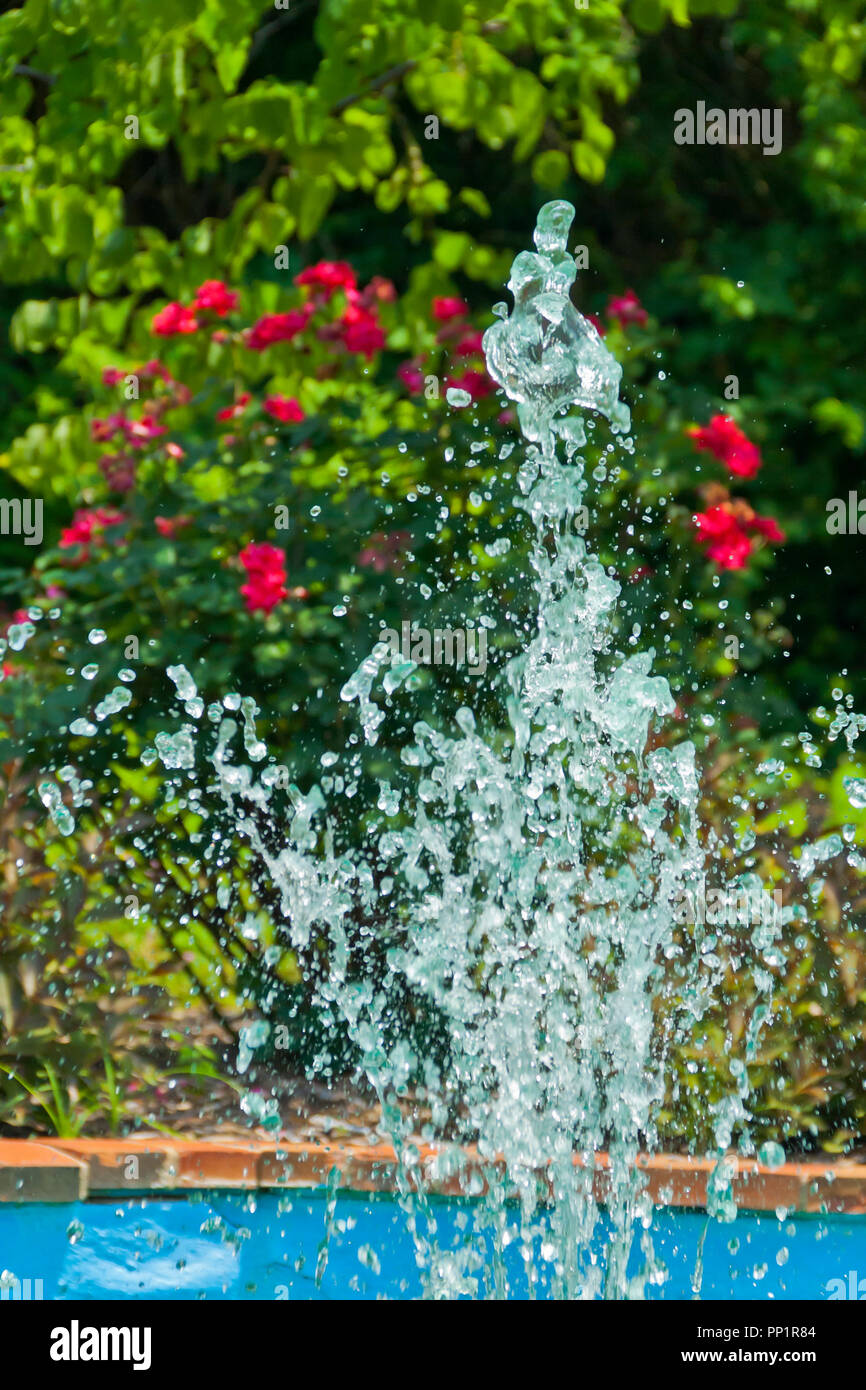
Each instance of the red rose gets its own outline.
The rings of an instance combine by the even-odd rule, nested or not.
[[[239,559],[247,574],[247,581],[241,588],[249,612],[263,611],[267,614],[287,596],[285,556],[282,550],[271,543],[250,543],[240,552]]]
[[[221,409],[217,412],[215,417],[217,421],[228,421],[240,416],[251,399],[251,393],[247,392],[243,392],[237,398],[234,404]]]
[[[439,322],[447,322],[455,318],[466,316],[469,312],[469,307],[467,303],[458,297],[445,297],[434,297],[432,304],[433,317]]]
[[[495,384],[486,372],[473,369],[467,369],[458,376],[449,377],[446,381],[446,388],[456,388],[467,392],[473,400],[478,400],[492,393],[495,389]]]
[[[761,468],[762,462],[759,448],[748,439],[732,418],[722,414],[714,415],[707,426],[688,428],[687,433],[694,439],[697,449],[710,453],[725,464],[733,474],[746,478],[753,478]]]
[[[154,523],[157,530],[163,537],[170,538],[174,536],[178,530],[190,524],[192,518],[184,514],[181,514],[171,518],[159,516],[154,517]]]
[[[758,535],[773,543],[784,543],[785,536],[773,518],[761,517],[744,501],[737,499],[709,506],[704,512],[695,514],[694,520],[700,543],[708,542],[706,555],[722,569],[743,569],[753,548],[753,536]]]
[[[360,354],[370,359],[385,346],[385,333],[375,317],[362,312],[352,316],[346,314],[341,321],[341,340],[349,352]]]
[[[121,513],[111,508],[100,507],[92,509],[80,509],[75,512],[71,525],[62,531],[59,543],[61,548],[84,547],[81,558],[86,558],[88,552],[86,548],[91,541],[102,537],[104,531],[125,521],[126,517]]]
[[[455,343],[453,350],[456,356],[465,357],[476,355],[482,355],[482,341],[483,335],[480,330],[471,329],[464,332]]]
[[[266,398],[263,403],[264,410],[278,420],[284,423],[296,423],[301,421],[305,418],[305,414],[298,401],[294,398],[290,398],[279,395],[274,395]]]
[[[308,310],[297,310],[284,313],[264,315],[249,332],[246,340],[248,348],[255,351],[263,351],[273,344],[294,339],[306,326],[309,316]]]
[[[158,423],[154,416],[148,414],[135,421],[127,422],[124,432],[129,445],[134,448],[142,448],[150,440],[164,435],[167,431],[166,427]]]
[[[222,317],[238,306],[238,294],[230,290],[221,280],[210,280],[203,283],[196,293],[194,308],[203,311],[210,311]]]
[[[420,394],[424,387],[424,380],[423,363],[418,359],[411,359],[401,364],[397,369],[397,375],[400,380],[412,394]]]
[[[191,308],[186,307],[177,302],[171,302],[162,310],[155,315],[151,324],[151,330],[155,335],[167,337],[195,332],[200,327]]]
[[[623,326],[634,323],[642,326],[646,324],[648,316],[633,289],[629,289],[619,296],[613,296],[609,299],[606,311],[608,317],[617,321]]]
[[[299,286],[308,286],[325,292],[328,299],[337,288],[350,289],[357,289],[357,276],[348,262],[322,261],[304,269],[295,279],[294,283]]]

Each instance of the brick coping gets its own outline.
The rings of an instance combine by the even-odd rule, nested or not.
[[[328,1182],[336,1168],[338,1187],[364,1193],[391,1192],[396,1188],[396,1159],[390,1145],[318,1141],[304,1142],[262,1139],[179,1139],[142,1135],[117,1139],[0,1139],[0,1202],[68,1202],[108,1193],[178,1193],[191,1190],[310,1189]],[[784,1210],[784,1214],[811,1213],[866,1215],[866,1164],[849,1161],[791,1161],[774,1168],[731,1155],[732,1189],[738,1208],[746,1210]],[[708,1180],[715,1166],[714,1160],[658,1154],[637,1159],[654,1204],[699,1209],[706,1206]],[[418,1161],[427,1191],[446,1196],[464,1195],[458,1175],[453,1172],[453,1151],[418,1145]],[[593,1183],[597,1198],[604,1200],[609,1162],[605,1154],[597,1155]],[[466,1150],[463,1168],[481,1174],[482,1166],[476,1153]],[[483,1180],[472,1185],[483,1191]]]

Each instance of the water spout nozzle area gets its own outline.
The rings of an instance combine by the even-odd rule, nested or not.
[[[513,262],[508,286],[514,298],[512,313],[486,330],[482,341],[489,372],[517,405],[522,432],[529,440],[540,443],[545,454],[553,449],[552,428],[554,417],[574,407],[599,411],[609,420],[615,433],[627,430],[630,416],[627,407],[618,400],[622,368],[604,345],[595,327],[572,305],[569,292],[577,274],[574,259],[567,251],[568,235],[574,215],[574,207],[562,199],[545,204],[539,212],[533,238],[537,252],[520,252]]]

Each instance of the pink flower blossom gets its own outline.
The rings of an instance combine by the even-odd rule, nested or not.
[[[175,301],[170,303],[162,310],[155,315],[151,324],[151,330],[155,335],[167,337],[183,334],[189,334],[197,331],[199,324],[192,309],[184,306]]]
[[[247,347],[254,351],[262,351],[274,344],[294,339],[305,327],[310,316],[310,305],[303,309],[290,311],[285,313],[264,315],[249,331],[246,341]]]
[[[190,524],[192,518],[185,514],[181,514],[174,517],[155,516],[154,521],[154,525],[161,536],[168,538],[173,537],[178,530]]]
[[[239,559],[247,574],[247,582],[240,587],[246,601],[247,610],[251,613],[259,611],[269,614],[288,594],[285,583],[287,577],[284,551],[269,543],[250,543],[240,552]]]
[[[341,339],[348,351],[362,355],[369,359],[385,346],[385,334],[377,319],[372,315],[361,311],[351,316],[348,310],[341,320]]]
[[[99,459],[98,465],[110,489],[115,492],[122,493],[131,491],[135,484],[136,476],[136,466],[135,459],[128,455],[114,455],[106,454]]]
[[[210,311],[224,318],[229,312],[237,307],[238,301],[238,294],[230,290],[221,280],[208,280],[201,285],[197,291],[193,307],[201,311]]]
[[[449,377],[446,381],[446,388],[456,388],[467,392],[473,400],[478,400],[492,393],[495,389],[495,384],[486,372],[470,368],[465,370],[458,376]]]
[[[247,392],[243,392],[236,399],[234,403],[217,411],[215,417],[217,421],[228,421],[242,415],[247,405],[251,399],[251,393]]]
[[[159,378],[169,384],[172,379],[170,373],[167,367],[157,359],[151,359],[140,367],[137,374],[149,379],[154,378]]]
[[[433,317],[439,322],[444,323],[456,318],[466,316],[469,312],[469,306],[465,301],[457,297],[434,297],[432,304]]]
[[[422,360],[417,358],[404,361],[397,369],[396,376],[412,394],[422,394],[425,379]]]
[[[377,302],[394,302],[398,296],[394,283],[385,277],[375,275],[361,293],[361,300],[367,305],[371,306]]]
[[[147,414],[137,420],[126,423],[124,430],[125,436],[131,448],[144,448],[146,443],[167,433],[166,427],[160,424],[153,415]]]
[[[786,536],[773,518],[760,516],[743,499],[734,499],[709,506],[705,511],[693,516],[699,542],[707,544],[706,555],[722,569],[743,569],[754,546],[753,536],[758,535],[770,543],[783,543]]]
[[[483,354],[482,343],[483,333],[479,330],[470,329],[463,332],[455,344],[453,349],[455,356],[464,357]]]
[[[638,297],[632,289],[627,289],[621,296],[611,296],[607,304],[606,313],[608,317],[617,321],[624,327],[631,324],[645,325],[648,319],[647,313],[641,304]]]
[[[719,568],[737,570],[744,568],[753,545],[750,538],[724,504],[719,504],[695,515],[694,519],[699,541],[707,543],[707,556],[715,562]]]
[[[692,427],[687,430],[699,450],[708,452],[724,463],[733,474],[748,479],[753,478],[762,466],[760,451],[747,437],[732,418],[723,414],[718,414],[712,417],[708,425],[700,427]]]
[[[63,530],[60,537],[59,546],[64,549],[80,546],[84,547],[81,558],[86,558],[89,544],[97,540],[101,540],[105,531],[126,521],[126,517],[120,512],[112,508],[99,507],[91,509],[78,509],[73,516],[72,524]]]
[[[263,403],[264,410],[273,417],[284,423],[296,423],[301,421],[305,418],[305,414],[299,403],[295,398],[278,395],[273,395],[266,398]]]
[[[754,532],[758,534],[771,543],[784,543],[786,539],[786,533],[782,531],[775,519],[770,517],[763,517],[753,513],[750,524]]]
[[[294,283],[299,286],[307,286],[325,293],[325,297],[329,298],[337,288],[356,289],[357,285],[356,273],[347,262],[325,260],[305,268],[295,279]]]

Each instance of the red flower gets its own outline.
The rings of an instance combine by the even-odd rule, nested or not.
[[[786,535],[781,529],[775,519],[754,514],[751,520],[751,528],[771,543],[785,543]]]
[[[348,352],[361,354],[369,359],[385,346],[385,334],[375,316],[358,310],[353,314],[348,310],[341,320],[341,338]]]
[[[467,303],[458,297],[434,297],[432,304],[433,317],[439,322],[447,322],[455,318],[466,316],[469,312],[469,307]]]
[[[709,542],[706,553],[721,569],[744,569],[752,547],[752,542],[737,520],[723,503],[709,508],[703,513],[698,513],[694,516],[699,542]]]
[[[167,337],[195,332],[200,327],[191,307],[186,307],[175,301],[170,303],[162,310],[155,315],[151,324],[151,330],[155,335]]]
[[[704,512],[695,514],[694,518],[699,542],[708,542],[706,555],[722,569],[743,569],[754,545],[753,536],[759,535],[771,543],[783,543],[786,537],[773,518],[759,516],[745,500],[734,499],[709,506]]]
[[[687,432],[694,440],[697,448],[710,453],[725,464],[733,474],[746,478],[753,478],[761,468],[762,462],[759,448],[748,439],[732,418],[722,414],[717,414],[711,418],[708,426],[688,428]]]
[[[169,384],[172,379],[169,371],[166,366],[157,359],[152,359],[138,369],[138,374],[147,378],[160,378]]]
[[[361,294],[362,301],[369,306],[377,302],[394,302],[397,297],[397,292],[393,283],[385,277],[376,275],[370,281]]]
[[[605,337],[606,331],[601,321],[597,315],[591,314],[583,315],[595,328],[601,337]]]
[[[642,326],[646,324],[648,316],[633,289],[629,289],[619,296],[613,296],[609,299],[606,311],[608,317],[616,320],[624,327],[629,324],[635,323]]]
[[[263,403],[265,411],[278,420],[284,423],[296,423],[301,421],[305,418],[305,414],[298,401],[294,398],[290,398],[279,395],[274,395],[266,398]]]
[[[160,535],[168,538],[173,537],[177,530],[190,524],[192,518],[184,514],[172,518],[157,516],[154,519],[155,526]]]
[[[91,541],[102,537],[104,531],[125,521],[125,516],[112,508],[99,507],[92,509],[80,509],[75,512],[71,526],[62,531],[59,543],[61,548],[69,548],[80,545],[86,547]],[[85,549],[82,553],[82,559],[88,554]]]
[[[264,315],[247,334],[247,347],[255,351],[263,351],[273,344],[294,339],[306,326],[310,313],[310,305],[303,309],[291,311],[285,313]]]
[[[421,359],[410,359],[400,365],[397,369],[396,375],[412,394],[420,394],[424,387],[424,379],[423,364]]]
[[[348,263],[335,261],[322,261],[304,269],[295,279],[294,283],[299,286],[309,286],[325,292],[325,297],[329,298],[337,288],[349,289],[357,289],[357,280],[355,272]]]
[[[230,290],[221,280],[207,280],[197,290],[193,308],[204,311],[212,311],[220,317],[225,317],[227,313],[237,307],[238,301],[238,294]]]
[[[239,559],[247,573],[247,581],[241,588],[249,612],[263,611],[267,614],[289,595],[285,586],[286,576],[285,557],[283,551],[269,543],[250,543],[240,552]]]
[[[127,422],[124,432],[130,447],[142,449],[149,440],[159,437],[167,432],[166,427],[158,423],[154,416],[148,414],[135,421]]]
[[[175,442],[169,441],[164,446],[167,454],[171,457],[179,460],[184,458],[186,455],[182,447]]]
[[[465,357],[482,354],[482,339],[483,335],[480,330],[469,329],[464,332],[457,341],[453,350],[456,356]]]
[[[98,461],[100,469],[109,487],[112,491],[121,493],[130,491],[134,486],[136,478],[136,464],[134,458],[127,455],[114,455],[108,454],[102,456]]]
[[[91,437],[94,441],[103,442],[107,441],[120,432],[127,433],[128,423],[125,416],[122,412],[115,412],[104,419],[93,419],[90,423],[90,429]]]
[[[110,367],[104,369],[102,375],[102,383],[107,386],[113,386],[119,384],[124,378],[125,374],[123,370]]]
[[[486,372],[473,369],[466,369],[461,375],[450,377],[446,380],[446,388],[456,388],[467,392],[473,400],[478,400],[492,393],[495,389],[495,384]]]
[[[233,404],[222,409],[217,412],[215,417],[217,421],[228,421],[240,416],[251,399],[251,393],[247,392],[242,392]]]

